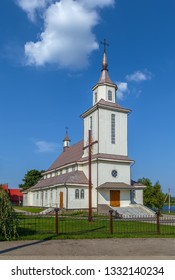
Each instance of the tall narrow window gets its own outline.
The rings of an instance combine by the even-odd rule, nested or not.
[[[75,192],[75,199],[79,199],[79,189],[76,189]]]
[[[81,194],[80,192],[81,198],[82,199],[84,199],[84,189],[81,189]]]
[[[52,191],[54,190],[50,190],[50,199],[52,203],[53,196],[53,192]]]
[[[112,101],[112,91],[110,90],[108,90],[108,100]]]
[[[95,92],[95,104],[97,101],[97,92]]]
[[[111,143],[114,144],[115,144],[115,114],[111,114]]]

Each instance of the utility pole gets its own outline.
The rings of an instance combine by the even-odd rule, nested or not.
[[[171,212],[170,203],[171,196],[170,193],[170,188],[168,189],[169,197],[169,214]]]
[[[92,143],[92,139],[91,130],[89,130],[88,139],[88,145],[86,145],[83,149],[84,151],[87,147],[88,149],[89,165],[89,208],[88,221],[91,222],[92,220],[92,183],[91,176],[92,172],[91,169],[92,153],[92,146],[97,143],[99,142],[97,141],[93,141]]]

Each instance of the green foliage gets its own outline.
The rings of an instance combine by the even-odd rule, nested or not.
[[[20,184],[19,187],[23,189],[21,190],[25,190],[33,186],[39,181],[42,176],[43,171],[44,172],[43,170],[39,171],[34,169],[32,170],[31,170],[27,172],[22,180],[24,183],[25,184]]]
[[[152,183],[150,180],[151,179],[145,178],[144,177],[140,179],[139,178],[138,182],[143,184],[143,185],[147,186],[144,190],[143,195],[144,201],[144,205],[150,208],[154,208],[161,209],[163,205],[165,197],[164,193],[162,191],[160,183],[157,181],[153,186]]]
[[[7,192],[0,188],[0,235],[2,239],[6,240],[10,240],[14,239],[18,236],[17,231],[17,220],[14,209],[13,210],[12,204],[10,200],[9,196]]]

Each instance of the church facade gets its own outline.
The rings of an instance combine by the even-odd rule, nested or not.
[[[132,110],[121,107],[116,101],[116,97],[117,85],[111,81],[108,72],[108,65],[107,61],[106,50],[104,49],[102,64],[102,69],[99,81],[92,89],[92,107],[81,115],[83,122],[84,131],[83,140],[71,146],[68,132],[63,142],[64,144],[63,151],[44,174],[40,181],[34,186],[24,192],[23,205],[28,206],[57,207],[61,209],[71,210],[80,209],[88,209],[89,183],[89,160],[88,149],[84,148],[90,140],[94,142],[91,153],[91,166],[92,174],[91,178],[92,184],[92,208],[100,210],[107,208],[128,207],[134,204],[143,205],[143,192],[144,186],[132,181],[131,176],[131,167],[134,161],[128,157],[128,115]],[[89,139],[89,135],[91,135],[91,139]]]

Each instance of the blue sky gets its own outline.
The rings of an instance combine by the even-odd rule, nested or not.
[[[65,135],[65,126],[69,127],[69,135],[72,145],[83,138],[83,128],[80,116],[85,110],[92,106],[92,88],[98,80],[100,75],[103,47],[99,44],[105,37],[110,45],[107,49],[110,78],[119,85],[118,98],[118,103],[123,106],[133,111],[129,116],[128,130],[129,134],[128,140],[129,156],[136,161],[132,169],[132,177],[136,180],[141,177],[149,177],[154,184],[158,179],[165,193],[171,187],[171,193],[175,196],[175,147],[175,131],[174,127],[175,113],[174,107],[175,101],[174,79],[175,67],[175,21],[174,17],[175,5],[175,0],[79,0],[75,1],[71,0],[1,0],[0,19],[0,101],[1,105],[0,116],[0,182],[9,184],[10,188],[18,187],[27,171],[31,169],[46,170],[62,151],[62,141]]]

